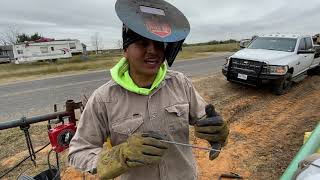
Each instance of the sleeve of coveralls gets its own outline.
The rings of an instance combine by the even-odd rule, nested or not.
[[[95,91],[88,101],[83,112],[82,112],[75,136],[72,139],[69,148],[68,161],[71,166],[79,170],[84,171],[93,171],[96,169],[98,158],[98,156],[102,149],[105,141],[109,132],[107,122],[107,114],[106,109],[104,105],[100,99],[99,101],[99,96]]]
[[[189,123],[190,125],[194,125],[196,121],[204,117],[205,115],[205,109],[206,103],[204,99],[202,98],[194,87],[191,81],[191,80],[186,77],[185,77],[188,90],[189,109]]]

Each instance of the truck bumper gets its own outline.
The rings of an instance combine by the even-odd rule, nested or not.
[[[235,72],[228,72],[227,68],[223,67],[222,69],[222,73],[227,79],[229,81],[252,86],[258,86],[262,84],[270,83],[274,83],[282,81],[285,77],[285,75],[267,75],[261,74],[256,76],[250,75],[246,75],[246,78],[239,78],[239,73]]]
[[[224,65],[222,69],[222,74],[227,77],[227,73],[228,71],[226,67]]]

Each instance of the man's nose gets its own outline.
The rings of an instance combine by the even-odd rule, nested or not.
[[[152,41],[151,40],[148,44],[147,48],[147,52],[150,53],[156,53],[157,47],[156,48],[156,43]]]

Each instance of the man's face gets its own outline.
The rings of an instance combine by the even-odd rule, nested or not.
[[[135,42],[129,45],[124,51],[124,55],[128,61],[129,62],[130,70],[130,74],[134,73],[136,75],[151,76],[155,76],[158,72],[160,67],[164,60],[164,43],[150,40],[145,38],[143,39]]]

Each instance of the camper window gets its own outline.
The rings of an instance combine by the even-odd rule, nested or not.
[[[18,55],[19,54],[23,54],[23,50],[17,50]]]
[[[70,49],[76,49],[76,47],[75,43],[69,43]]]
[[[48,47],[40,47],[41,54],[42,53],[48,53]]]
[[[51,51],[54,51],[54,47],[51,47]]]

